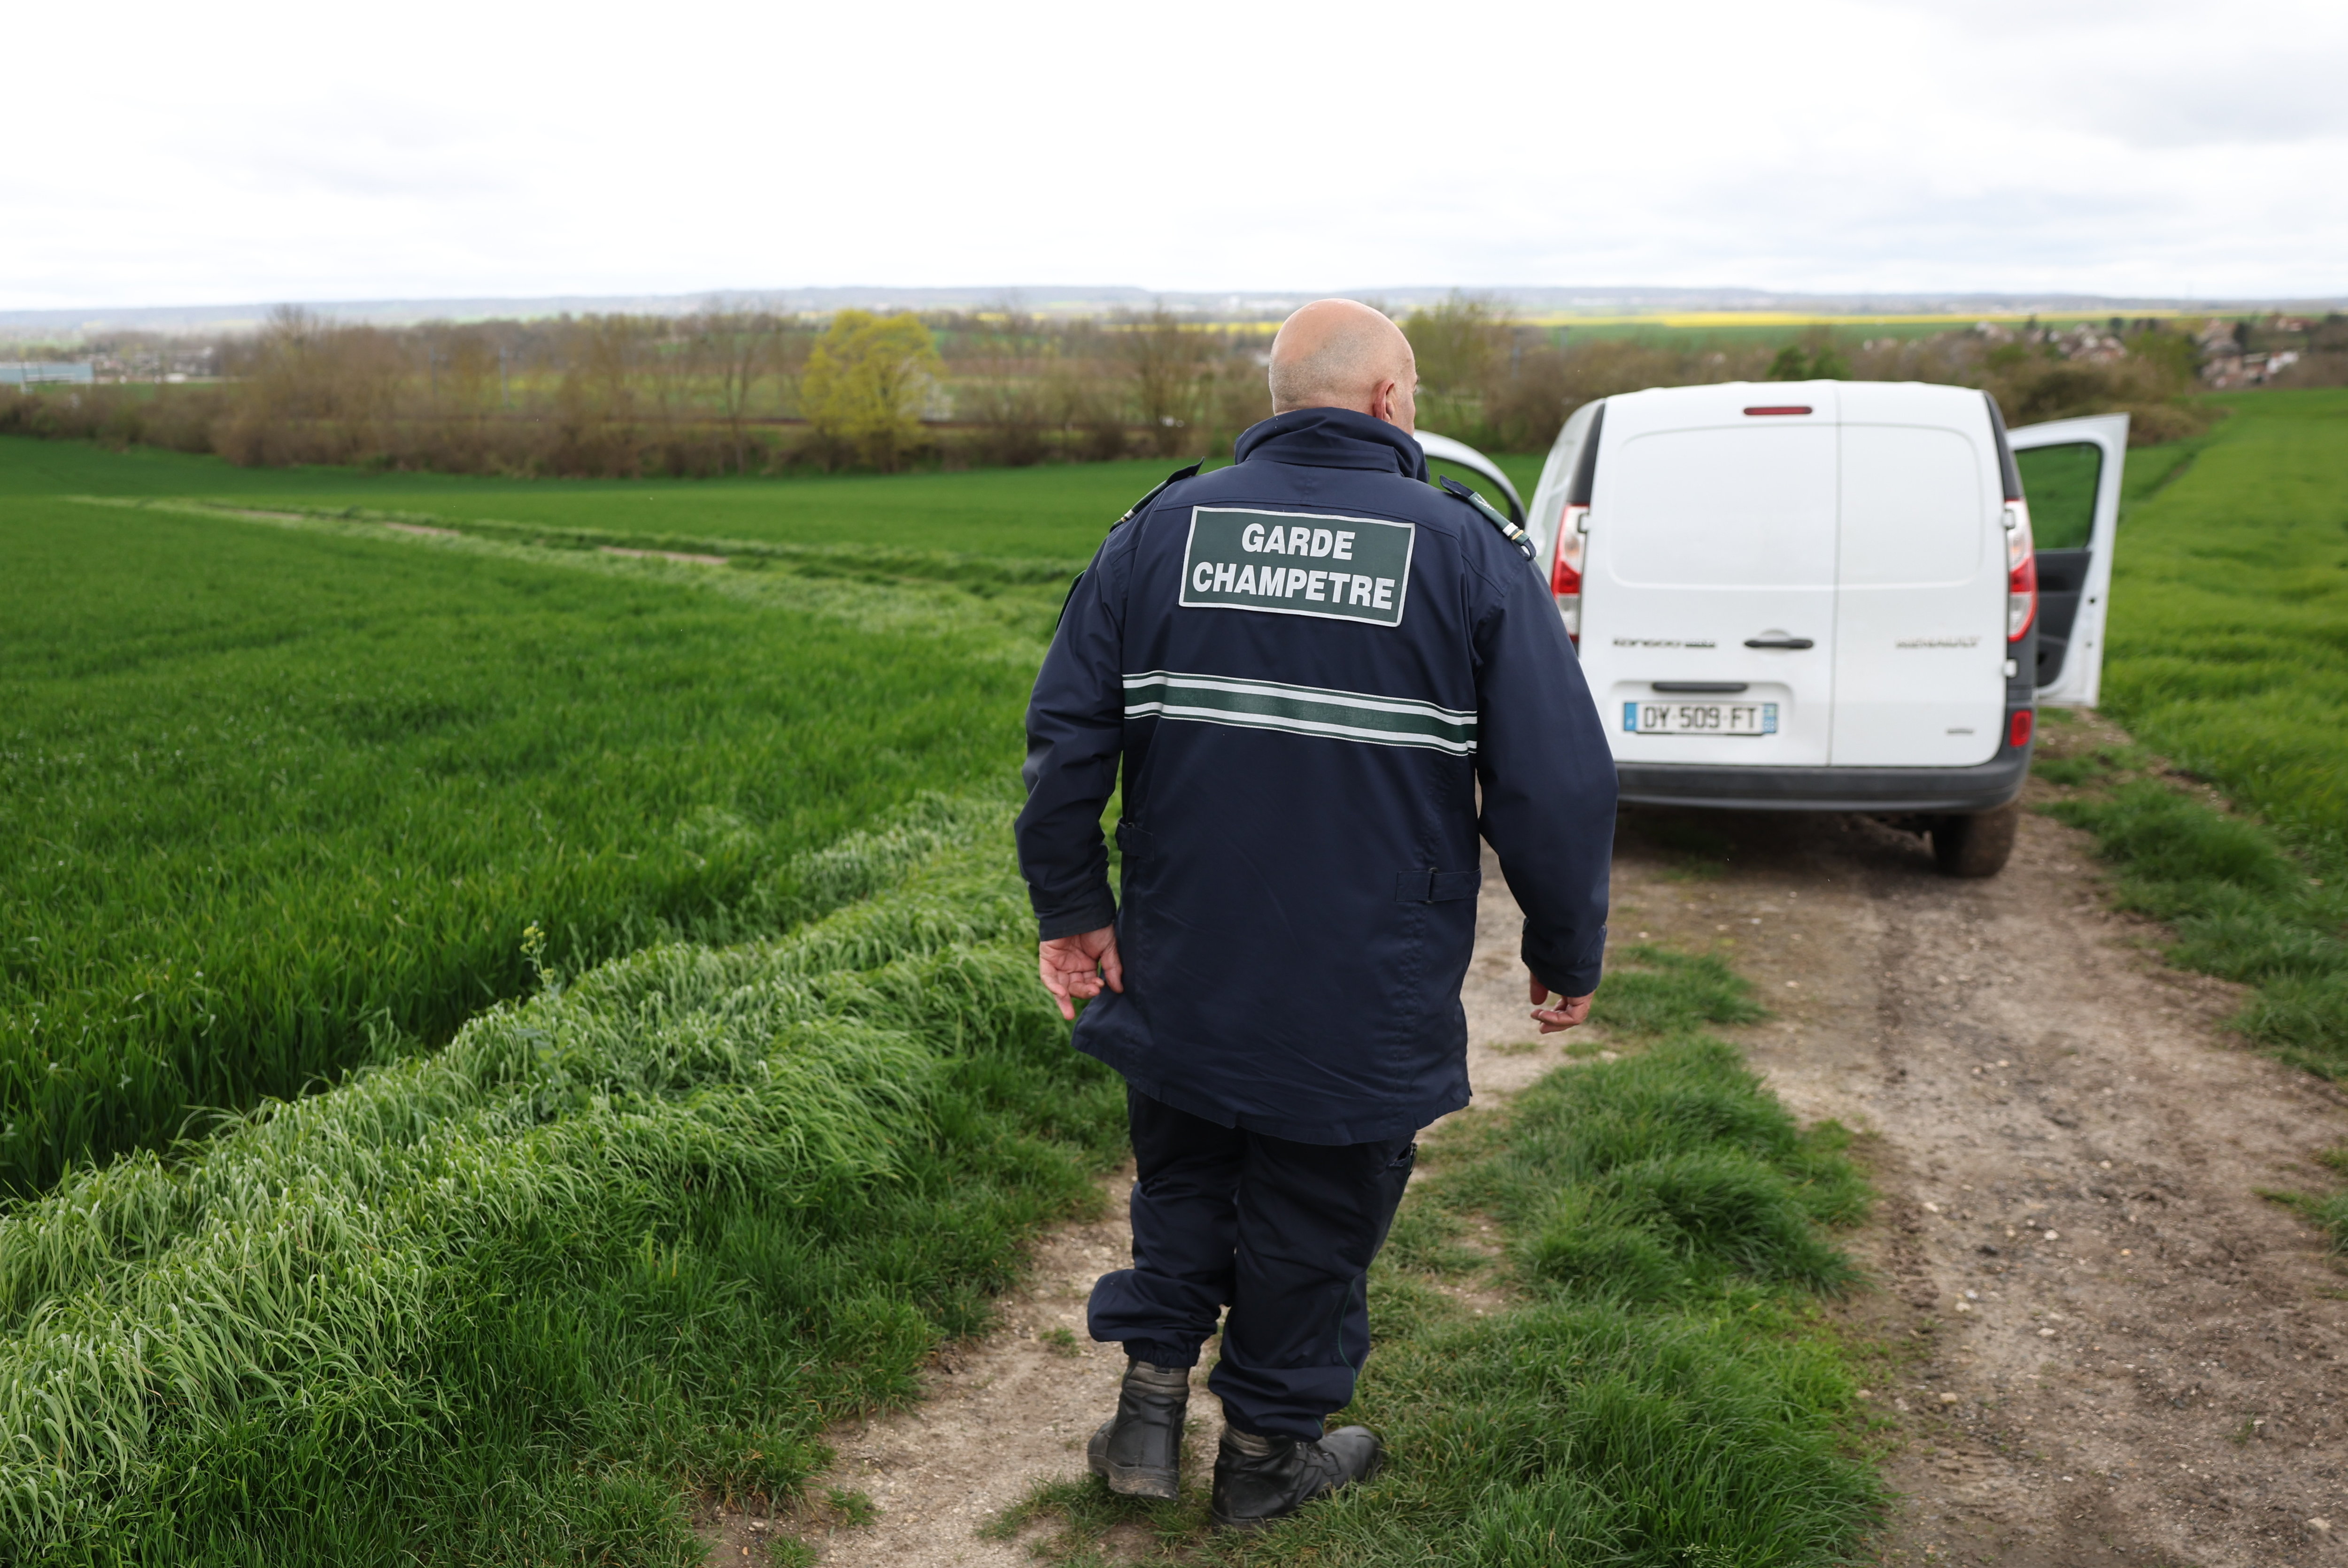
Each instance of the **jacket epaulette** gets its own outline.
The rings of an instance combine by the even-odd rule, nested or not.
[[[1130,520],[1148,507],[1162,492],[1174,484],[1197,476],[1203,465],[1203,458],[1175,471],[1142,497],[1111,525],[1111,530]]]
[[[1155,499],[1172,485],[1196,476],[1204,465],[1202,458],[1175,471],[1148,492],[1110,525],[1110,534],[1145,510]],[[1069,590],[1064,597],[1060,616],[1065,618],[1066,603],[1086,573],[1080,570],[1071,580]]]
[[[1456,479],[1447,476],[1438,480],[1439,487],[1447,493],[1470,505],[1510,542],[1529,564],[1537,559],[1538,548],[1529,533],[1498,510],[1473,490]]]

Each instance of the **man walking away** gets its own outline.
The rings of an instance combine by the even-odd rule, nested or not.
[[[1122,1344],[1130,1360],[1115,1416],[1091,1440],[1090,1467],[1120,1493],[1174,1498],[1189,1373],[1223,1311],[1220,1358],[1209,1381],[1227,1417],[1213,1477],[1212,1516],[1222,1526],[1259,1525],[1378,1470],[1382,1445],[1361,1426],[1323,1433],[1323,1418],[1348,1404],[1370,1348],[1365,1280],[1412,1171],[1416,1131],[1469,1101],[1460,988],[1473,943],[1481,832],[1526,916],[1521,949],[1543,1033],[1580,1024],[1601,976],[1615,773],[1591,698],[1547,588],[1488,509],[1431,487],[1414,431],[1416,368],[1407,339],[1379,312],[1334,299],[1304,306],[1280,329],[1270,364],[1274,415],[1240,436],[1232,467],[1169,480],[1116,526],[1072,591],[1031,701],[1018,852],[1040,925],[1040,974],[1067,1018],[1088,998],[1074,1043],[1124,1074],[1138,1177],[1132,1191],[1133,1266],[1103,1276],[1089,1302],[1091,1337]],[[1112,897],[1099,822],[1122,766],[1122,909]]]

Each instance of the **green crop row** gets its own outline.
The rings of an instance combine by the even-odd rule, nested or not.
[[[1090,1176],[1121,1150],[1121,1099],[1109,1074],[1076,1054],[1038,987],[1001,804],[934,800],[803,863],[808,886],[881,891],[787,938],[722,949],[682,943],[651,948],[479,1016],[443,1050],[364,1071],[334,1090],[256,1110],[170,1163],[143,1153],[82,1173],[0,1218],[0,1556],[12,1563],[111,1564],[698,1562],[686,1496],[785,1494],[826,1462],[818,1432],[841,1415],[913,1397],[915,1368],[939,1337],[974,1331],[1035,1225],[1090,1201]]]
[[[1097,1481],[1045,1485],[994,1528],[1006,1537],[1045,1523],[1044,1554],[1063,1564],[1093,1563],[1112,1532],[1148,1541],[1176,1562],[1543,1568],[1560,1563],[1734,1563],[1762,1568],[1849,1562],[1884,1495],[1855,1445],[1857,1382],[1836,1334],[1818,1321],[1816,1300],[1856,1277],[1828,1232],[1862,1217],[1868,1194],[1832,1124],[1804,1132],[1710,1025],[1757,1018],[1748,985],[1715,959],[1642,948],[1612,966],[1595,1009],[1622,1059],[1560,1068],[1493,1116],[1471,1118],[1432,1139],[1371,1286],[1377,1345],[1345,1420],[1365,1421],[1385,1436],[1392,1462],[1384,1476],[1250,1539],[1209,1534],[1203,1461],[1179,1503],[1115,1498]],[[1504,1247],[1499,1262],[1467,1243],[1474,1221]],[[1509,1305],[1472,1313],[1445,1285]]]
[[[1015,770],[1020,701],[1061,582],[989,579],[978,592],[922,575],[958,558],[898,549],[850,572],[836,555],[729,571],[481,535],[448,538],[287,512],[272,524],[200,508],[93,504],[33,494],[42,477],[21,475],[0,504],[0,1189],[36,1190],[82,1158],[162,1144],[214,1112],[300,1092],[361,1062],[447,1040],[467,1017],[530,984],[519,944],[525,926],[541,923],[557,968],[575,968],[675,935],[730,941],[805,914],[794,856],[923,790]],[[0,458],[32,453],[85,481],[95,466],[61,446],[8,443]]]

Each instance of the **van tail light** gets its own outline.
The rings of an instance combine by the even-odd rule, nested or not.
[[[2019,749],[2031,743],[2034,725],[2034,711],[2031,709],[2019,709],[2010,715],[2008,743],[2011,748]]]
[[[2034,620],[2038,597],[2034,551],[2026,501],[2013,500],[2005,503],[2003,517],[2009,570],[2006,623],[2008,642],[2019,641],[2030,630]]]
[[[1578,646],[1581,629],[1583,562],[1589,507],[1569,505],[1563,509],[1558,528],[1550,587],[1570,640]]]

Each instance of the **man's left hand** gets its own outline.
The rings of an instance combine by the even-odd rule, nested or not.
[[[1122,993],[1122,970],[1114,926],[1077,935],[1044,941],[1039,944],[1039,973],[1043,983],[1054,997],[1064,1019],[1073,1021],[1076,1015],[1071,998],[1090,999],[1100,995],[1104,978],[1108,989]]]
[[[1552,993],[1545,983],[1529,971],[1529,999],[1535,1009],[1530,1017],[1540,1024],[1540,1033],[1547,1034],[1577,1027],[1588,1020],[1594,993],[1575,997],[1560,998],[1561,1006],[1555,1008],[1544,1007]]]

